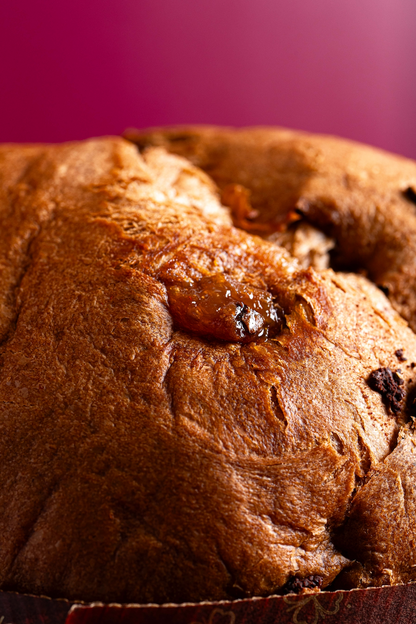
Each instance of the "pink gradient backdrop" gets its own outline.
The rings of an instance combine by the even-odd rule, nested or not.
[[[119,133],[126,127],[181,123],[210,123],[236,125],[273,124],[341,135],[377,145],[416,158],[416,0],[209,0],[2,0],[0,7],[0,56],[1,60],[0,141],[57,141],[83,138],[94,135]]]

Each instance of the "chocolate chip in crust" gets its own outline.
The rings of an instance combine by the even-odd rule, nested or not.
[[[402,347],[401,349],[398,349],[395,351],[395,355],[400,362],[404,362],[408,360],[406,359],[408,358],[404,357],[404,350]]]
[[[285,593],[300,593],[304,589],[310,589],[321,588],[324,580],[322,576],[318,575],[311,575],[304,578],[296,577],[292,577],[288,580],[283,589]]]
[[[401,387],[404,383],[403,379],[397,374],[401,372],[399,368],[395,373],[388,367],[377,369],[370,374],[367,383],[371,389],[381,394],[383,402],[395,415],[401,411],[401,404],[405,395],[405,390]]]

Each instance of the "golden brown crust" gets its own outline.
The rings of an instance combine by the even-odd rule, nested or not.
[[[227,210],[219,204],[214,187],[207,177],[184,160],[150,149],[142,158],[132,144],[113,138],[60,146],[31,148],[3,147],[0,153],[4,172],[1,185],[2,263],[5,278],[1,285],[0,451],[3,459],[0,469],[0,578],[1,588],[88,600],[152,602],[212,599],[268,594],[278,590],[293,576],[321,575],[326,587],[350,561],[333,540],[367,474],[391,455],[401,428],[410,416],[405,399],[396,415],[366,382],[377,368],[402,369],[408,397],[415,388],[410,363],[416,360],[416,337],[382,294],[363,277],[304,269],[280,247],[233,227]],[[184,328],[173,290],[198,286],[219,275],[254,296],[271,294],[286,318],[266,340],[250,335],[247,341],[207,340],[205,330]],[[403,347],[408,362],[400,365],[395,351]]]
[[[416,449],[414,431],[402,430],[396,449],[384,461],[368,474],[367,481],[354,498],[348,519],[336,539],[336,543],[354,562],[351,566],[347,566],[338,580],[338,585],[346,587],[361,587],[391,585],[403,582],[414,581],[416,577],[415,552],[415,523],[416,503],[415,480],[415,461]]]
[[[252,207],[260,213],[252,226],[268,223],[271,231],[280,224],[285,223],[288,214],[295,209],[311,224],[324,231],[335,241],[334,263],[338,268],[352,270],[364,269],[372,281],[385,289],[395,308],[416,330],[416,162],[350,141],[275,128],[228,129],[212,127],[179,127],[156,129],[142,132],[132,131],[125,134],[143,149],[150,145],[161,145],[170,151],[184,156],[203,169],[224,189],[231,184],[242,185],[250,190]]]

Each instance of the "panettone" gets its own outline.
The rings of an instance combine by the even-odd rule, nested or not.
[[[382,585],[415,578],[414,545],[416,436],[412,424],[416,374],[416,337],[396,309],[412,324],[415,295],[413,268],[416,225],[413,200],[416,164],[334,139],[315,138],[277,130],[230,131],[193,129],[129,135],[143,151],[124,139],[109,138],[55,146],[3,146],[0,151],[0,449],[0,587],[7,590],[86,600],[163,603],[262,595],[310,587]],[[221,190],[224,206],[210,177],[183,156],[206,170]],[[389,294],[395,310],[377,284]]]

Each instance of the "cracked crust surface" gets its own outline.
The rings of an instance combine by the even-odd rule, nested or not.
[[[405,426],[414,387],[411,363],[416,361],[416,337],[378,289],[362,277],[304,268],[281,247],[233,227],[228,210],[220,204],[212,180],[188,162],[157,148],[140,155],[134,146],[121,139],[112,138],[50,147],[2,147],[0,153],[1,282],[0,295],[0,444],[2,463],[0,470],[0,582],[3,589],[88,600],[139,602],[190,601],[271,594],[293,578],[322,577],[324,588],[355,559],[362,561],[358,583],[381,584],[388,566],[397,580],[413,578],[410,557],[398,555],[407,525],[404,519],[392,553],[387,548],[360,560],[353,544],[364,544],[360,551],[373,553],[379,546],[376,524],[370,539],[360,527],[364,500],[383,501],[383,480],[406,469],[414,434]],[[248,342],[212,340],[181,326],[169,289],[189,288],[219,274],[253,293],[270,293],[285,313],[285,324],[273,338]],[[407,395],[394,415],[366,382],[375,369],[401,367]],[[404,490],[409,510],[414,498],[410,478]],[[403,348],[407,362],[399,364],[396,351]]]
[[[364,270],[370,279],[385,290],[396,310],[416,329],[416,162],[364,145],[333,137],[308,134],[279,128],[256,128],[178,127],[129,132],[125,135],[142,149],[150,145],[160,145],[172,152],[184,156],[209,173],[223,191],[229,191],[230,185],[241,185],[250,192],[251,205],[258,214],[251,224],[251,229],[273,238],[290,249],[294,245],[280,229],[294,209],[311,225],[324,232],[336,244],[332,256],[335,266],[344,270]]]

